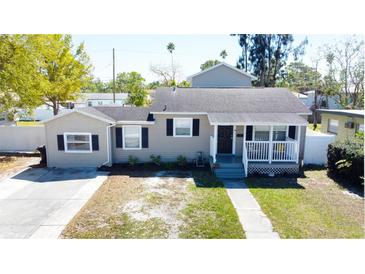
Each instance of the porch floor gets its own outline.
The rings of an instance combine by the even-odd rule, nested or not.
[[[216,162],[219,163],[233,163],[231,164],[238,163],[242,163],[242,156],[238,156],[230,154],[217,154],[216,158]]]

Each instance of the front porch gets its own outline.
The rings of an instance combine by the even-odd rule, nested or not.
[[[248,174],[273,174],[284,173],[291,174],[299,172],[299,161],[301,133],[301,125],[280,125],[276,124],[268,125],[222,125],[216,124],[214,127],[214,133],[210,138],[210,156],[212,164],[220,168],[224,167],[228,169],[232,166],[240,165],[243,169],[243,174],[245,178]]]

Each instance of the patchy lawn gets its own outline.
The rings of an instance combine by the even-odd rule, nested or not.
[[[39,157],[28,157],[8,156],[0,156],[0,181],[14,174],[15,174],[24,168],[31,165],[35,165],[39,163],[40,159]]]
[[[317,170],[314,169],[305,171],[305,178],[248,178],[246,182],[252,193],[259,203],[266,215],[270,218],[275,230],[280,234],[281,238],[364,238],[364,201],[363,197],[350,193],[328,177],[325,169]]]
[[[98,191],[68,225],[62,233],[62,238],[100,238],[104,239],[115,238],[243,238],[244,234],[236,213],[222,184],[212,175],[207,171],[195,171],[191,172],[179,171],[161,171],[155,172],[143,170],[125,171],[113,172]]]

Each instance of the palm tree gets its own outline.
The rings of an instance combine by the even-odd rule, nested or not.
[[[173,51],[175,50],[175,46],[174,43],[170,42],[169,44],[168,42],[167,49],[170,52],[171,56],[171,68],[173,79],[172,79],[174,83],[175,81],[174,67],[173,58]]]

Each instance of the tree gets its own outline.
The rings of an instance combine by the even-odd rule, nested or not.
[[[181,81],[180,84],[179,82],[177,86],[180,87],[191,87],[191,83],[185,80]]]
[[[286,65],[286,61],[291,53],[295,54],[295,58],[297,58],[304,53],[304,48],[306,43],[301,43],[295,50],[292,46],[293,40],[293,36],[289,34],[255,34],[255,35],[239,34],[239,44],[242,48],[242,53],[237,64],[237,67],[246,71],[249,71],[258,78],[256,85],[261,86],[275,86],[277,81],[280,77],[282,68]]]
[[[336,95],[337,102],[345,108],[355,109],[358,108],[363,109],[364,99],[364,40],[359,40],[356,36],[352,36],[343,41],[338,42],[331,45],[326,45],[322,50],[322,54],[326,62],[328,70],[328,74],[326,79],[327,83],[327,90]]]
[[[227,50],[222,50],[220,54],[220,57],[224,60],[228,55],[226,51]]]
[[[179,66],[175,64],[171,66],[161,64],[159,65],[151,65],[150,69],[158,78],[159,76],[159,81],[162,86],[166,86],[168,87],[172,86],[176,86],[176,80],[179,73]]]
[[[1,55],[4,63],[2,66],[0,76],[3,83],[1,87],[1,102],[5,101],[5,108],[14,103],[15,106],[31,110],[40,105],[45,104],[52,107],[54,115],[58,114],[60,104],[71,100],[73,101],[80,95],[81,89],[90,79],[89,73],[90,69],[89,60],[84,50],[83,43],[74,49],[70,35],[25,35],[1,36],[5,43]]]
[[[108,82],[106,83],[102,81],[99,79],[91,79],[81,88],[81,92],[84,93],[108,93],[112,92],[112,86]]]
[[[175,46],[172,42],[168,43],[167,48],[167,49],[171,55],[171,71],[174,71],[173,53],[174,49],[175,51]],[[175,75],[173,72],[172,77],[172,81],[175,81]]]
[[[128,96],[127,103],[130,104],[137,106],[142,106],[146,104],[146,101],[148,93],[145,88],[145,79],[142,77],[140,73],[133,71],[131,72],[123,72],[118,74],[116,78],[116,86],[119,91],[128,93]]]
[[[201,71],[205,70],[218,64],[221,63],[220,61],[215,59],[216,60],[209,60],[202,64],[201,65],[200,67]]]

